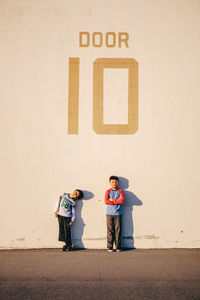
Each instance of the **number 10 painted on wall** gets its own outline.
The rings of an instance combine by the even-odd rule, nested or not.
[[[98,134],[116,134],[120,135],[129,134],[134,134],[138,129],[138,64],[136,60],[131,58],[97,58],[93,64],[93,127],[94,131]],[[104,68],[121,69],[128,69],[128,124],[103,124],[103,72]],[[79,108],[79,58],[69,58],[69,75],[68,98],[68,134],[78,134]]]

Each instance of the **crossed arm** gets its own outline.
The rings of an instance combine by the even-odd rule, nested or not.
[[[118,189],[120,196],[119,198],[115,199],[113,199],[109,198],[109,196],[110,190],[107,190],[105,194],[105,198],[104,200],[106,205],[110,205],[123,204],[124,202],[124,194],[123,190]]]

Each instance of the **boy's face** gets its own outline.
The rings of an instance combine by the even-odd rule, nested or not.
[[[116,190],[118,188],[118,184],[119,184],[118,180],[112,179],[110,180],[110,184],[113,190]]]
[[[76,199],[77,199],[80,194],[79,191],[75,190],[70,194],[71,198]]]

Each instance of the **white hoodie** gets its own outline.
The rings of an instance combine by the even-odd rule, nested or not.
[[[55,209],[55,211],[58,215],[66,217],[71,217],[71,221],[74,222],[75,218],[75,208],[76,204],[74,200],[73,199],[69,197],[69,193],[64,193],[64,194],[60,196],[60,198],[57,203]]]

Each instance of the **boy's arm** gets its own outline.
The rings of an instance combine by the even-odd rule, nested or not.
[[[123,190],[118,189],[120,196],[120,197],[116,199],[112,199],[113,204],[123,204],[125,200],[124,194]]]
[[[62,197],[61,195],[59,199],[57,202],[55,209],[55,217],[57,217],[57,213],[58,213],[60,206],[60,204]]]
[[[110,189],[106,191],[104,201],[106,205],[113,205],[114,204],[113,201],[109,200],[109,197]]]
[[[75,219],[75,214],[76,210],[75,206],[72,206],[72,212],[70,225],[72,225],[74,223]]]

